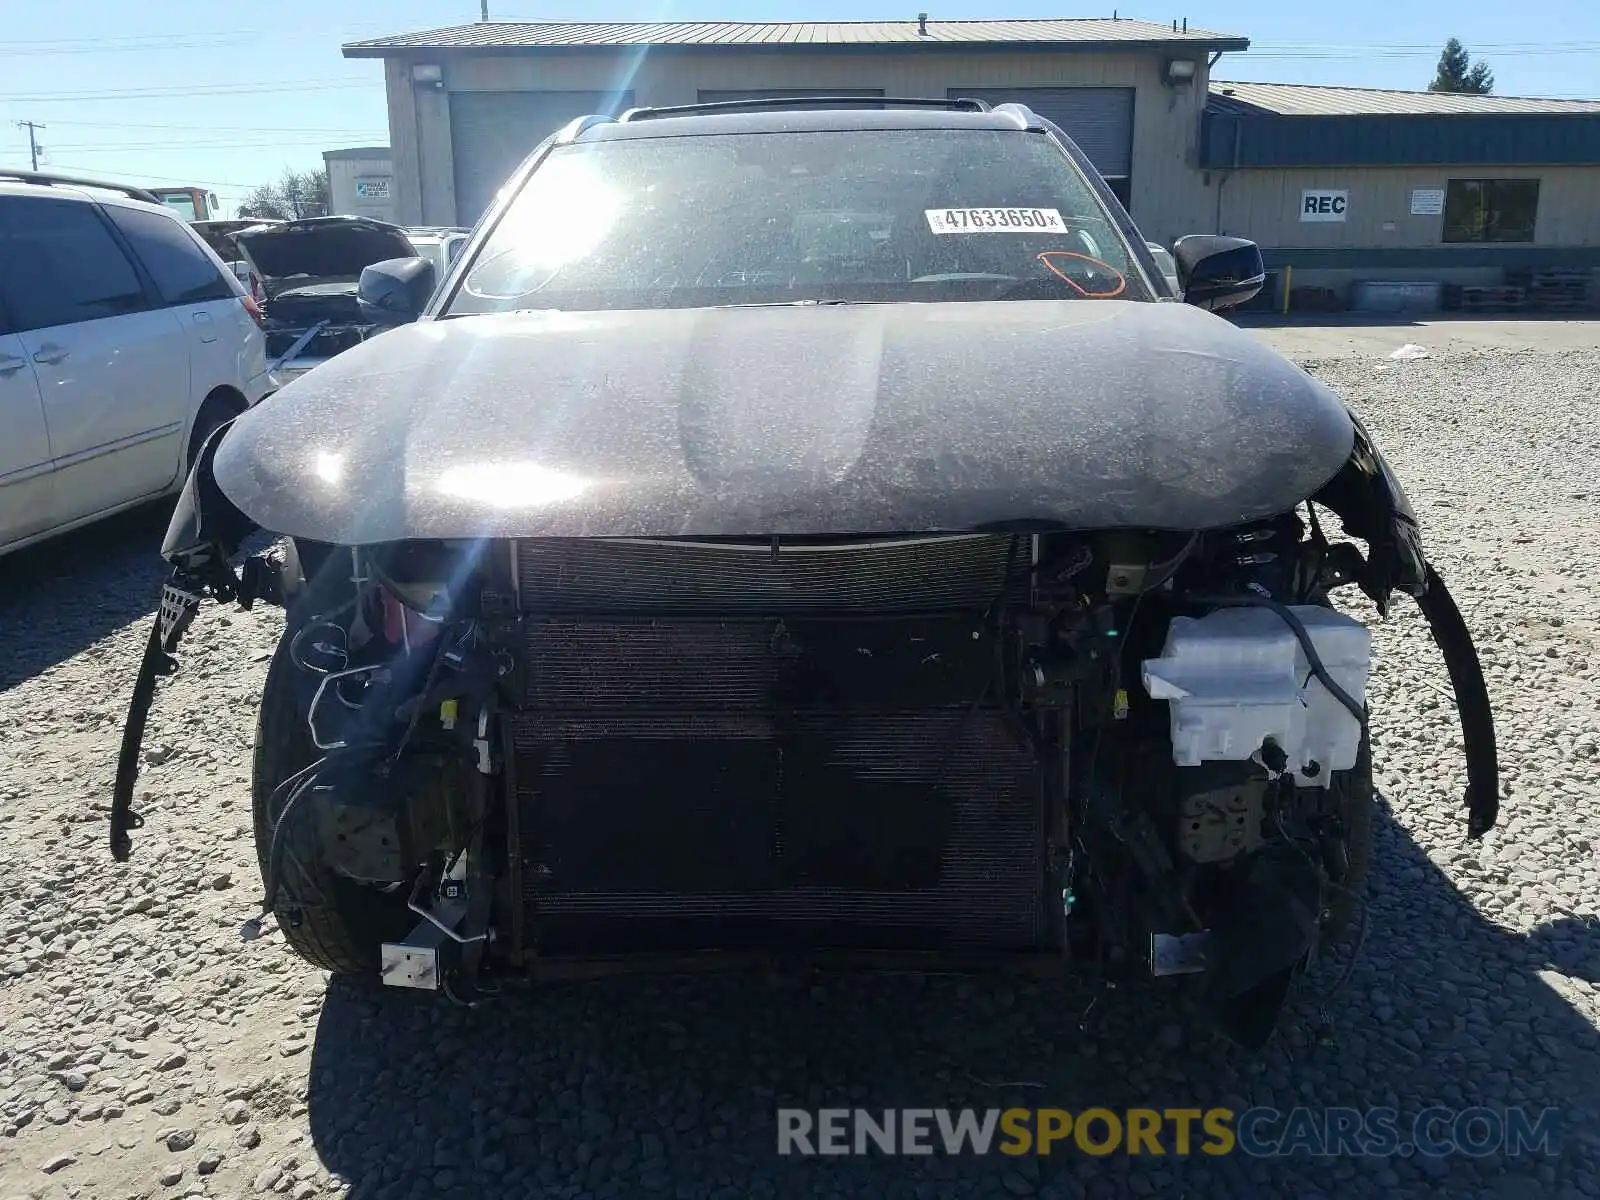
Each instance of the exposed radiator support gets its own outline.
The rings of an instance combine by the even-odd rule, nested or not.
[[[543,956],[713,949],[1030,950],[1048,943],[1041,779],[1035,752],[1000,708],[993,623],[985,614],[1000,592],[1012,551],[1010,537],[965,536],[787,546],[566,540],[520,543],[517,572],[527,640],[525,694],[513,722],[518,844],[530,952]],[[1021,546],[1013,562],[1025,577],[1029,550]]]

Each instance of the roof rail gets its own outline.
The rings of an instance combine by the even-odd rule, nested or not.
[[[837,108],[925,108],[973,112],[988,112],[992,106],[979,98],[937,98],[862,96],[840,96],[823,93],[813,96],[768,97],[664,107],[637,107],[626,111],[617,118],[620,123],[689,115],[731,113],[751,110]]]
[[[566,145],[574,141],[585,132],[596,125],[616,123],[617,118],[605,113],[591,113],[571,120],[551,135],[555,144]]]
[[[117,192],[140,201],[157,204],[162,202],[151,192],[135,185],[114,182],[94,177],[61,172],[12,169],[0,167],[0,180],[9,180],[32,184],[81,186]]]
[[[1034,132],[1043,131],[1047,128],[1045,119],[1021,102],[1007,101],[995,106],[994,112],[1008,114],[1015,114],[1026,130]]]

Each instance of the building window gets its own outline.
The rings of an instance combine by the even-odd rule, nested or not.
[[[1481,242],[1523,243],[1534,241],[1539,187],[1539,180],[1496,179],[1492,180],[1449,180],[1447,184],[1442,241],[1448,243]]]
[[[1131,200],[1130,181],[1127,176],[1121,177],[1107,177],[1105,181],[1109,189],[1118,199],[1122,203],[1123,207],[1131,212]]]

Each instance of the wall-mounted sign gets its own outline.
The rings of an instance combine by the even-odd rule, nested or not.
[[[385,200],[390,199],[390,179],[386,177],[361,178],[355,181],[355,193],[358,198]]]
[[[1410,195],[1410,215],[1442,215],[1444,206],[1445,189],[1413,189]]]
[[[1300,222],[1345,222],[1348,203],[1348,191],[1343,189],[1308,189],[1302,191],[1299,215]]]

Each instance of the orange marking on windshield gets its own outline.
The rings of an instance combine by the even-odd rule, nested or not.
[[[1122,294],[1126,288],[1126,280],[1122,273],[1108,262],[1084,253],[1061,250],[1039,252],[1036,258],[1054,274],[1085,298],[1113,298]],[[1080,260],[1109,273],[1115,280],[1115,287],[1108,291],[1089,290],[1066,274],[1065,270],[1054,262],[1056,258]]]

